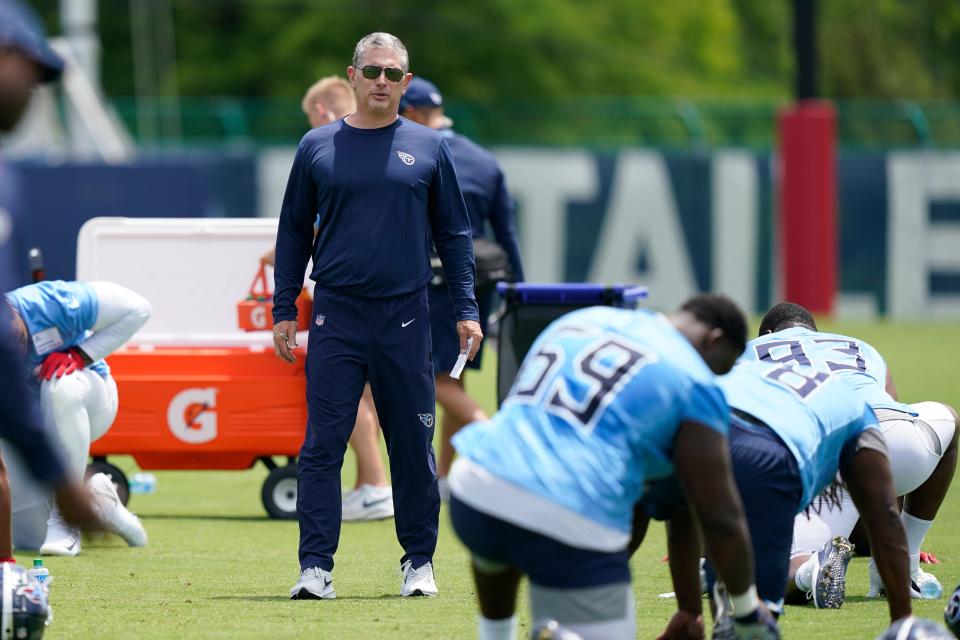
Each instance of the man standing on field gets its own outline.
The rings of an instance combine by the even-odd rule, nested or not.
[[[442,261],[454,307],[461,347],[472,359],[482,339],[474,293],[474,270],[470,224],[447,144],[437,132],[398,117],[398,103],[411,78],[406,48],[399,39],[387,33],[373,33],[359,40],[347,73],[357,97],[357,111],[339,122],[312,130],[301,140],[290,175],[279,222],[275,268],[274,333],[276,355],[292,363],[296,346],[296,300],[308,258],[313,257],[312,278],[316,284],[306,364],[308,425],[298,467],[298,506],[301,577],[291,591],[291,599],[334,599],[331,570],[340,532],[340,471],[364,383],[369,380],[387,444],[393,482],[396,532],[403,550],[401,596],[437,594],[431,562],[436,545],[440,504],[432,445],[435,399],[426,286],[432,276],[429,257],[431,238]],[[313,222],[319,217],[317,235],[313,241]]]
[[[356,422],[349,443],[356,455],[357,474],[354,489],[344,495],[342,501],[342,521],[369,521],[393,517],[394,513],[391,488],[381,456],[378,419],[369,384],[364,389],[358,409]],[[356,111],[356,102],[353,88],[341,75],[323,77],[308,88],[300,104],[312,129],[333,123]],[[275,247],[271,247],[269,251],[261,257],[261,263],[273,267],[275,263]]]

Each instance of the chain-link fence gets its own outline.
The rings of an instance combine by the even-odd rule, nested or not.
[[[547,99],[508,99],[492,105],[449,100],[446,113],[454,119],[457,130],[486,145],[547,145],[610,148],[628,145],[684,149],[725,147],[770,148],[775,144],[776,114],[786,103],[752,100],[704,100],[612,97]],[[129,97],[112,100],[122,120],[143,146],[182,144],[189,146],[256,146],[294,143],[307,129],[297,100],[220,97],[216,98],[181,98],[177,109],[160,101],[143,103]],[[960,148],[960,102],[923,102],[901,101],[837,101],[839,145],[849,148],[927,147],[936,148]],[[182,131],[182,140],[163,135],[163,131]],[[169,126],[172,118],[180,126]]]

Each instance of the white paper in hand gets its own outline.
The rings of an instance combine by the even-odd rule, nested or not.
[[[468,355],[474,343],[474,339],[472,336],[468,338],[466,351],[459,354],[455,364],[449,376],[454,379],[459,379],[467,362]]]

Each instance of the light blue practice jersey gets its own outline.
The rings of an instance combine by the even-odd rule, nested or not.
[[[730,414],[714,375],[688,341],[664,318],[649,312],[595,307],[570,313],[553,322],[534,343],[501,410],[488,421],[471,424],[452,439],[458,452],[490,473],[605,526],[623,532],[630,532],[634,505],[641,496],[645,481],[665,477],[673,472],[672,450],[679,423],[692,420],[725,435]]]
[[[844,377],[820,372],[810,367],[741,360],[730,373],[718,379],[731,410],[744,412],[765,423],[780,437],[796,458],[803,486],[801,509],[834,480],[844,447],[854,442],[865,429],[878,427],[873,411],[854,391]]]
[[[6,294],[6,298],[17,311],[26,324],[30,338],[26,360],[30,371],[38,367],[50,353],[67,350],[79,344],[89,335],[98,315],[99,309],[98,299],[90,286],[82,282],[44,281],[16,289]],[[105,378],[109,373],[109,368],[101,359],[88,367]]]
[[[892,398],[886,391],[887,366],[879,352],[866,342],[846,336],[819,332],[800,327],[795,327],[762,336],[749,342],[743,355],[744,359],[756,359],[788,365],[811,366],[822,372],[841,375],[873,409],[886,408],[917,415],[911,407]]]

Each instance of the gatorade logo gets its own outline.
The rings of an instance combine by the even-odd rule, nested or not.
[[[173,399],[169,405],[167,415],[168,425],[172,433],[177,439],[190,444],[200,444],[212,441],[217,437],[216,395],[218,391],[216,388],[191,388],[180,392]]]
[[[267,321],[267,316],[265,307],[258,305],[251,310],[250,317],[251,323],[254,327],[262,329],[268,328]]]

